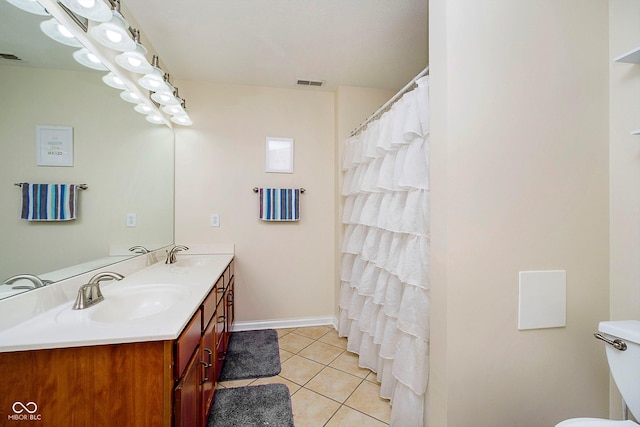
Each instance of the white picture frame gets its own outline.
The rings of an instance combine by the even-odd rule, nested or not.
[[[36,164],[39,166],[50,166],[69,167],[73,166],[73,128],[66,126],[37,126],[36,133]]]
[[[268,173],[293,173],[294,169],[294,138],[266,137],[266,154],[265,171]]]

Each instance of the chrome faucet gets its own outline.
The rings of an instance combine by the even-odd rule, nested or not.
[[[146,254],[150,252],[148,249],[143,246],[139,245],[135,245],[128,249],[128,250],[138,254]]]
[[[82,310],[98,303],[104,299],[99,285],[101,281],[114,279],[117,280],[121,280],[125,277],[119,273],[111,272],[103,272],[97,274],[91,278],[87,284],[83,285],[79,288],[77,297],[72,309],[75,310]]]
[[[166,264],[173,264],[177,262],[177,260],[176,256],[177,252],[184,250],[188,250],[189,248],[183,245],[176,245],[169,251],[167,251],[167,257],[165,263]]]
[[[14,283],[19,280],[23,279],[28,280],[32,282],[33,286],[23,285],[18,285],[11,288],[13,289],[33,289],[43,287],[54,282],[50,280],[43,280],[36,276],[31,274],[18,274],[7,279],[2,283],[9,285]]]

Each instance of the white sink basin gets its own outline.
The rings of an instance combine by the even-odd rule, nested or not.
[[[122,322],[149,317],[165,311],[177,304],[190,294],[189,290],[183,286],[164,284],[161,285],[156,284],[152,285],[142,285],[118,290],[118,292],[110,295],[105,294],[105,299],[90,310],[89,318],[94,321],[101,322]]]

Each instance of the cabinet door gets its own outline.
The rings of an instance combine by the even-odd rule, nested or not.
[[[174,377],[177,381],[182,376],[188,362],[189,362],[201,340],[202,326],[201,310],[199,308],[176,341],[176,356]]]
[[[224,361],[226,348],[224,346],[224,341],[226,325],[226,305],[224,297],[218,305],[217,305],[215,317],[216,321],[215,332],[215,355],[216,359],[215,366],[215,379],[219,378]]]
[[[225,351],[228,344],[229,337],[232,331],[232,327],[234,320],[234,277],[231,277],[229,284],[226,290],[225,299],[226,306],[225,325],[225,331],[226,335],[225,340]]]
[[[218,303],[221,292],[224,292],[224,288],[223,284],[224,282],[222,277],[220,277],[215,284],[212,290],[205,300],[202,305],[202,330],[204,330],[211,320],[215,313],[216,307]]]
[[[194,427],[202,425],[201,385],[201,376],[202,370],[201,357],[201,351],[197,350],[192,356],[185,370],[183,375],[174,391],[174,427]]]
[[[204,371],[201,387],[202,387],[202,417],[203,423],[206,423],[209,409],[212,401],[216,383],[216,374],[217,370],[216,363],[216,322],[213,318],[209,323],[208,327],[204,330],[202,340],[202,364]]]

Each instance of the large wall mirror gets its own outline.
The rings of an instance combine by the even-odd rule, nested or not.
[[[120,98],[119,91],[104,84],[101,78],[106,73],[87,69],[74,62],[72,56],[74,49],[56,43],[41,32],[39,26],[47,17],[30,14],[0,0],[0,54],[14,54],[20,61],[3,57],[0,61],[0,86],[3,105],[0,116],[0,198],[0,282],[17,274],[32,274],[56,281],[136,255],[128,249],[138,244],[150,250],[173,244],[174,139],[172,130],[164,125],[153,125]],[[86,184],[88,189],[78,192],[78,214],[76,220],[39,222],[20,219],[21,201],[21,188],[14,184],[22,182],[56,184]],[[38,126],[60,126],[73,128],[73,166],[38,166],[36,160],[36,130]],[[0,298],[24,291],[0,283]],[[135,224],[131,223],[132,213],[135,217]]]

